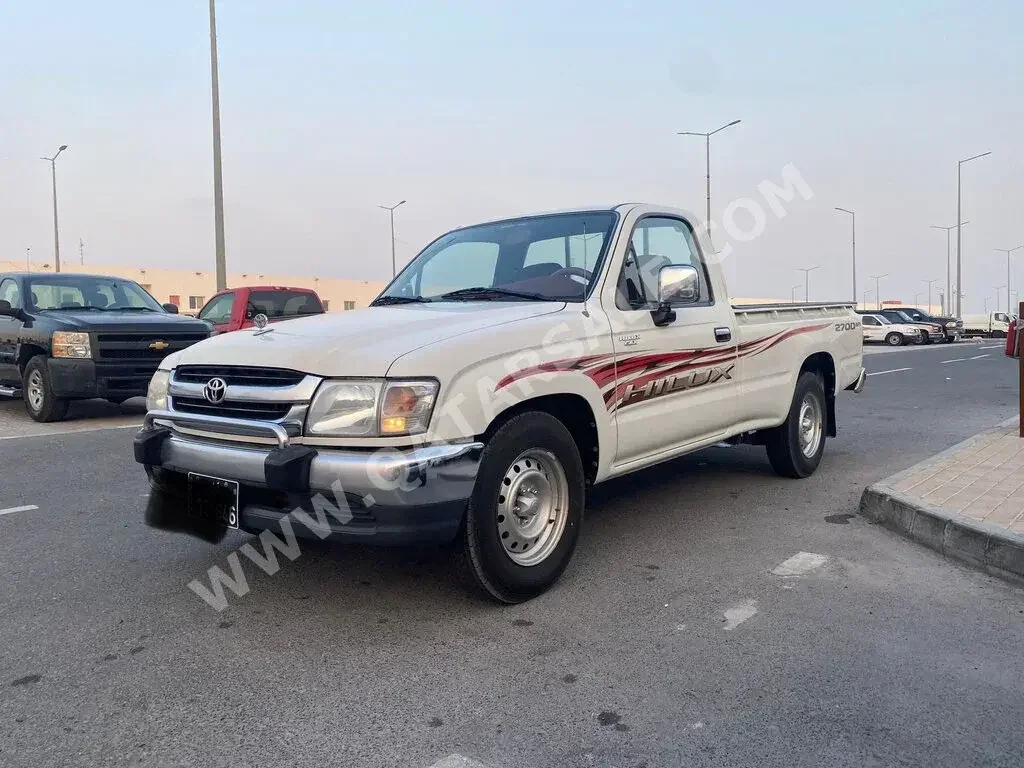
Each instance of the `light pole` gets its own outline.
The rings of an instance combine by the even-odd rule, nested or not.
[[[867,309],[867,298],[870,294],[872,289],[868,289],[863,292],[863,306],[866,311]]]
[[[932,284],[939,281],[941,279],[937,278],[936,279],[926,280],[921,281],[926,283],[928,287],[928,309],[927,311],[930,316],[932,303],[931,304],[932,292]]]
[[[30,257],[31,251],[31,247],[27,247],[25,250],[26,254],[26,272],[31,272],[31,262]]]
[[[851,217],[851,234],[852,256],[852,281],[853,299],[856,303],[857,292],[856,277],[856,238],[855,215],[853,211],[837,206],[835,210],[849,214]]]
[[[947,249],[946,272],[946,303],[950,303],[950,307],[944,307],[943,311],[950,314],[952,310],[951,269],[950,261],[951,255],[951,230],[957,229],[957,225],[943,226],[931,225],[930,228],[946,231],[947,237]],[[970,221],[962,221],[960,225],[966,225]]]
[[[993,286],[996,293],[995,302],[995,308],[997,312],[1000,305],[1000,292],[1005,286],[999,285],[1001,286]]]
[[[919,310],[919,297],[923,295],[922,292],[916,292],[914,295],[914,306],[918,308]]]
[[[40,158],[51,163],[51,170],[53,201],[54,241],[54,250],[55,272],[60,273],[59,235],[58,218],[57,194],[55,168],[55,161],[62,152],[67,149],[67,145],[61,145],[53,157],[42,157]]]
[[[706,150],[706,218],[705,227],[710,239],[711,215],[711,187],[710,164],[710,137],[725,129],[738,124],[742,121],[737,119],[718,128],[710,132],[701,132],[683,131],[677,132],[677,135],[698,136],[705,138]]]
[[[796,292],[801,286],[798,284],[791,287],[791,303],[796,303]]]
[[[962,165],[969,162],[991,154],[989,151],[958,161],[957,178],[957,280],[958,288],[956,306],[956,317],[961,317],[961,303],[962,295],[960,289],[962,285],[962,256],[961,252],[962,240],[961,230],[962,214],[961,173]]]
[[[879,283],[880,279],[887,277],[888,273],[876,276],[870,276],[870,279],[874,279],[876,284],[875,290],[876,296],[876,309],[880,310],[881,306],[880,295],[880,290]]]
[[[218,292],[227,288],[224,222],[222,167],[221,156],[221,138],[218,61],[215,8],[215,0],[209,0],[209,16],[211,59],[211,78],[214,182],[216,285]]]
[[[819,268],[820,265],[818,265],[808,268],[797,268],[797,271],[801,271],[804,272],[805,280],[805,302],[809,302],[809,273]]]
[[[1007,263],[1007,313],[1012,315],[1013,311],[1010,302],[1011,268],[1011,253],[1024,247],[1024,245],[1019,245],[1009,249],[996,248],[995,251],[1006,253]]]
[[[395,247],[394,210],[408,201],[403,200],[392,206],[377,205],[378,207],[389,212],[390,216],[391,234],[391,248],[393,273],[393,277],[397,275]]]

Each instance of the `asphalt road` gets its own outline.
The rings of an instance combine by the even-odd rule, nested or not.
[[[142,526],[140,507],[147,484],[130,456],[131,429],[0,440],[0,766],[485,766],[489,768],[715,766],[1020,766],[1024,752],[1024,591],[949,561],[853,515],[863,487],[1015,414],[1015,367],[992,343],[878,351],[865,359],[872,376],[864,393],[840,400],[841,436],[829,442],[821,471],[804,482],[776,478],[759,448],[715,448],[601,487],[594,493],[576,560],[555,590],[525,605],[505,609],[467,597],[449,575],[444,553],[303,546],[303,555],[271,577],[249,568],[250,592],[217,614],[186,587],[246,540],[239,535],[216,547]],[[796,570],[803,574],[784,578],[770,571],[802,551]]]

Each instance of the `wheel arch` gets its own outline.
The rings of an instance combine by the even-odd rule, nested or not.
[[[33,357],[40,355],[48,355],[47,350],[40,346],[33,344],[22,344],[19,350],[17,362],[19,372],[23,374],[28,363]]]

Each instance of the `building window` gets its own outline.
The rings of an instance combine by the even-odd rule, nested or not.
[[[322,304],[324,312],[328,312],[330,303],[328,299],[322,299]]]
[[[354,310],[356,307],[356,301],[344,301],[344,310]]]
[[[181,299],[180,295],[169,295],[169,303],[179,307],[181,306]]]
[[[199,310],[204,306],[205,302],[205,298],[201,296],[189,296],[189,310]]]

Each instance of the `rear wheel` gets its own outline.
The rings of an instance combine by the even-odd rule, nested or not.
[[[905,342],[904,336],[900,333],[896,332],[892,332],[886,335],[885,340],[886,344],[893,346],[902,346]]]
[[[515,416],[496,431],[484,450],[475,487],[457,545],[457,564],[462,576],[474,588],[495,600],[506,603],[519,603],[541,594],[559,578],[572,557],[583,519],[585,483],[581,459],[575,441],[564,424],[550,414],[534,411]]]
[[[44,423],[62,420],[66,415],[69,405],[69,400],[58,397],[54,394],[45,355],[38,355],[30,359],[25,368],[23,376],[23,396],[27,412],[33,420]]]
[[[802,373],[798,379],[792,403],[786,422],[770,431],[767,437],[766,446],[769,460],[775,472],[784,477],[803,478],[813,474],[819,465],[824,451],[826,428],[826,398],[821,378],[815,372],[807,371]]]

